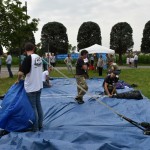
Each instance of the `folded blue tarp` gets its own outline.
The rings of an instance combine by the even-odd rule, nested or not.
[[[100,103],[102,101],[113,109],[121,114],[138,122],[150,122],[150,104],[149,99],[145,98],[141,100],[137,100],[131,99],[132,100],[110,98],[103,96],[96,100],[91,97],[98,97],[103,90],[102,85],[104,79],[91,79],[87,80],[89,88],[89,93],[84,96],[85,103],[81,105],[77,104],[74,100],[77,92],[75,79],[57,79],[51,80],[53,86],[42,90],[41,100],[44,113],[44,128],[40,131],[35,133],[31,132],[22,133],[14,132],[2,137],[0,140],[0,149],[8,149],[15,150],[13,149],[26,150],[92,150],[148,150],[150,146],[150,137],[143,134],[143,131],[124,120],[119,117],[115,114],[109,109]],[[130,88],[118,90],[119,93],[123,92],[133,90]]]
[[[12,85],[11,87],[6,94],[0,106],[0,128],[4,129],[8,131],[18,131],[26,129],[31,127],[33,124],[35,120],[35,118],[33,110],[27,96],[25,91],[24,88],[24,82],[23,80],[16,84]]]

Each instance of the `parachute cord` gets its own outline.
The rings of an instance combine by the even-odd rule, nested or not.
[[[118,113],[111,107],[105,103],[98,99],[104,97],[101,95],[102,96],[98,95],[96,97],[96,94],[93,98],[93,95],[84,89],[79,85],[75,82],[71,81],[74,85],[75,84],[88,95],[92,98],[96,100],[101,104],[108,108],[109,109],[114,113],[118,115]],[[67,79],[70,80],[70,78],[64,74],[58,69],[55,67],[54,67],[49,63],[43,59],[46,63],[50,66],[60,74]],[[107,97],[106,95],[105,97]]]
[[[93,95],[89,92],[84,89],[79,85],[75,82],[71,81],[69,77],[64,74],[55,67],[54,67],[49,63],[43,59],[50,67],[51,65],[53,69],[54,69],[60,74],[67,79],[68,79],[74,84],[75,84],[88,95],[92,98],[96,100],[96,101],[104,106],[110,110],[112,111],[110,112],[112,112],[116,115],[130,123],[142,130],[145,130],[137,125],[138,124],[140,124],[126,117],[119,113],[111,107],[105,103],[100,100],[100,98],[101,98],[105,97],[102,95],[97,95],[96,97],[96,94],[93,98]],[[106,97],[108,97],[108,96],[104,96]]]

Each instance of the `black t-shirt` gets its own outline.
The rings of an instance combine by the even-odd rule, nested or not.
[[[78,59],[76,65],[76,75],[84,75],[88,73],[81,67],[86,64],[84,62],[84,61],[81,57],[79,58]]]
[[[111,77],[109,74],[104,80],[103,85],[103,87],[105,83],[107,83],[113,86],[114,86],[115,82],[116,84],[117,82],[118,81],[116,77]]]
[[[30,55],[26,57],[23,62],[20,68],[19,67],[19,71],[23,72],[24,74],[25,75],[29,73],[31,69],[31,55]]]

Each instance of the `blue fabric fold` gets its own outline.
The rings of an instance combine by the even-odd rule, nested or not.
[[[94,78],[92,79],[88,79],[87,83],[89,87],[89,91],[88,92],[92,95],[86,94],[84,97],[85,104],[79,105],[74,99],[77,92],[77,86],[73,83],[76,83],[75,79],[62,79],[57,78],[51,81],[53,86],[51,88],[42,90],[41,101],[44,113],[44,118],[43,127],[44,127],[41,131],[33,133],[34,132],[11,132],[10,134],[3,136],[0,140],[0,149],[9,149],[13,150],[17,149],[22,150],[39,150],[43,149],[52,150],[143,150],[149,150],[150,144],[150,138],[148,135],[144,135],[143,131],[126,121],[121,118],[99,102],[101,101],[119,113],[137,122],[150,122],[150,103],[149,99],[145,97],[139,101],[133,99],[131,100],[111,98],[104,96],[99,95],[103,89],[102,87],[103,79]],[[118,90],[119,93],[124,92],[131,90],[130,88],[126,88]]]
[[[18,131],[26,129],[31,127],[33,124],[35,120],[35,116],[32,108],[25,91],[24,86],[24,82],[22,79],[19,83],[12,85],[8,91],[5,95],[4,99],[2,101],[0,108],[0,128],[4,129],[10,132],[13,131]]]

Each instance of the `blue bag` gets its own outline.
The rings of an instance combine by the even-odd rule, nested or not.
[[[12,85],[6,94],[1,104],[0,109],[0,128],[4,129],[10,132],[13,131],[19,131],[24,130],[28,128],[31,128],[35,121],[35,115],[32,107],[29,101],[24,88],[24,81],[22,80],[17,84]]]

